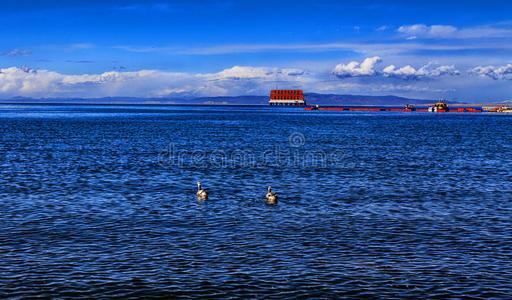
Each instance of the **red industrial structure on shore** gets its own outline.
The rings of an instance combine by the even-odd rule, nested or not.
[[[303,90],[271,90],[269,104],[275,106],[303,106],[307,104],[304,99]]]

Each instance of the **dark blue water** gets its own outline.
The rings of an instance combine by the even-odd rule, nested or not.
[[[512,116],[493,114],[441,114],[414,112],[306,112],[296,109],[236,107],[34,105],[0,105],[0,297],[165,297],[218,297],[295,298],[301,296],[327,298],[342,297],[509,297],[512,289],[512,140],[510,134]],[[210,199],[199,203],[195,196],[197,180],[210,190]],[[277,206],[266,205],[264,196],[269,184],[280,197]]]

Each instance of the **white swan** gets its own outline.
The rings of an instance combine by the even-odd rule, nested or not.
[[[272,192],[271,191],[271,186],[268,186],[268,193],[266,195],[266,199],[268,204],[277,204],[277,194]]]
[[[199,182],[197,182],[198,188],[198,190],[196,194],[199,201],[200,200],[204,200],[208,199],[208,193],[207,189],[202,189],[201,187],[201,183]]]

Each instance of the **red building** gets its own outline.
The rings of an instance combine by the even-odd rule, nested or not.
[[[303,90],[271,90],[269,104],[272,105],[296,106],[303,106],[307,104],[304,99]]]

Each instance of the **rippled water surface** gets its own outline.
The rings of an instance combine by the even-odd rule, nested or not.
[[[512,289],[512,144],[510,115],[457,113],[442,114],[392,112],[305,112],[299,109],[273,109],[268,107],[51,105],[0,105],[0,297],[161,297],[165,296],[287,298],[303,296],[327,298],[344,297],[509,297]],[[209,200],[199,203],[195,196],[197,180],[210,190]],[[278,206],[266,205],[264,197],[269,184],[279,196]]]

